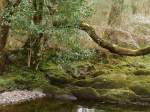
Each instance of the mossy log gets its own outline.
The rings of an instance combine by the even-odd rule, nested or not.
[[[92,39],[92,40],[100,46],[108,50],[112,53],[118,54],[118,55],[133,56],[140,56],[150,54],[150,47],[148,47],[136,50],[129,49],[121,47],[120,47],[105,40],[104,40],[97,35],[95,29],[91,26],[85,23],[81,23],[83,24],[80,24],[80,29],[85,31]]]

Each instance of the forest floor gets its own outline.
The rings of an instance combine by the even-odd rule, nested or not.
[[[51,97],[54,97],[58,99],[77,100],[75,99],[81,100],[85,100],[98,101],[104,103],[127,104],[146,105],[150,105],[150,56],[144,56],[142,57],[115,57],[109,60],[99,59],[92,59],[76,61],[71,62],[63,64],[57,64],[50,60],[45,63],[41,66],[39,71],[33,71],[26,69],[28,68],[14,66],[10,66],[10,70],[0,77],[0,91],[3,95],[4,92],[18,90],[27,90],[31,91],[34,90],[41,91]],[[1,102],[1,96],[0,99]]]

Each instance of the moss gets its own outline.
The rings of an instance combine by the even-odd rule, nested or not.
[[[85,88],[80,88],[72,90],[73,96],[74,94],[77,98],[81,99],[85,99],[88,100],[88,99],[92,100],[95,99],[95,100],[99,98],[99,94],[96,90],[96,89],[89,87],[83,87]]]
[[[48,82],[45,78],[44,74],[42,72],[38,71],[33,71],[28,69],[24,67],[25,68],[15,66],[11,66],[9,71],[3,76],[1,76],[1,79],[6,83],[2,85],[1,83],[0,86],[0,87],[5,86],[3,87],[7,88],[7,90],[24,89],[28,89],[32,90],[30,89],[40,88],[45,85],[49,83]]]
[[[86,62],[82,61],[77,61],[79,62],[75,61],[77,62],[69,63],[68,65],[64,65],[63,67],[67,73],[72,75],[73,77],[80,78],[85,78],[87,76],[93,74],[91,73],[95,73],[96,70],[94,65],[89,62],[90,61],[84,61]]]
[[[12,88],[13,85],[12,85],[14,82],[10,80],[6,80],[0,79],[0,92],[7,90],[7,89]]]
[[[82,80],[77,80],[73,82],[73,85],[75,85],[84,87],[89,86],[92,84],[92,79],[80,79]]]
[[[138,98],[136,94],[131,90],[125,88],[122,88],[118,89],[108,89],[104,91],[106,92],[103,92],[103,94],[101,94],[101,99],[102,97],[105,101],[112,102],[122,103],[133,102],[131,101],[135,99]],[[101,89],[100,92],[98,93],[102,93],[101,91],[102,91]]]
[[[145,69],[141,69],[137,70],[133,73],[136,75],[150,75],[150,68],[149,70]]]
[[[46,86],[45,86],[42,88],[44,93],[52,95],[61,94],[68,93],[68,91],[65,91],[65,90],[53,85],[48,85]]]
[[[102,64],[98,62],[92,63],[88,60],[80,61],[76,61],[71,63],[67,63],[68,67],[69,68],[65,68],[66,66],[53,63],[52,61],[48,61],[40,66],[40,70],[38,71],[33,71],[25,67],[17,67],[13,66],[11,70],[3,76],[0,76],[0,91],[13,89],[39,89],[49,94],[55,95],[60,94],[69,94],[73,93],[74,95],[80,99],[84,99],[88,100],[90,99],[96,101],[96,100],[120,103],[127,102],[131,102],[135,99],[139,97],[149,97],[150,95],[150,75],[148,75],[149,68],[150,66],[148,61],[149,57],[146,61],[142,61],[146,58],[140,59],[141,58],[136,58],[140,62],[136,62],[146,65],[142,67],[137,64],[131,64],[135,62],[135,59],[130,58],[125,59],[123,58],[122,60],[118,60],[120,61],[118,65],[114,64]],[[73,72],[76,72],[79,77],[73,77]],[[82,75],[80,75],[81,71],[83,71],[87,74]],[[70,74],[66,69],[70,70],[71,68],[71,70]],[[81,77],[79,76],[84,76],[84,78],[79,78]],[[142,74],[148,74],[146,75],[140,75]],[[44,76],[46,76],[47,74],[48,78]]]
[[[51,84],[58,85],[66,84],[71,83],[73,82],[73,78],[72,78],[65,76],[61,75],[63,76],[58,76],[52,75],[50,76],[49,74],[49,79]]]
[[[136,93],[136,94],[141,96],[144,97],[149,97],[150,95],[150,87],[149,89],[150,85],[150,82],[140,81],[134,81],[130,87],[130,89]]]
[[[105,88],[118,88],[127,87],[128,85],[128,83],[130,83],[128,79],[127,75],[123,74],[110,74],[108,75],[103,75],[93,78],[93,82],[92,87],[97,88],[102,88],[100,89]]]
[[[44,72],[47,76],[48,79],[50,83],[56,85],[60,85],[70,83],[74,82],[73,81],[73,79],[71,75],[66,73],[64,69],[63,70],[62,65],[59,65],[54,63],[50,61],[48,61],[48,62],[43,64],[40,68],[43,72],[44,70]]]
[[[48,62],[44,63],[40,66],[40,70],[46,72],[50,72],[51,74],[60,75],[65,75],[66,74],[64,70],[65,69],[62,69],[61,65],[56,64],[51,61],[46,61]]]
[[[114,103],[125,104],[123,103],[128,103],[130,102],[131,104],[133,100],[134,102],[134,100],[139,98],[133,91],[126,88],[114,89],[96,89],[89,87],[83,87],[85,88],[81,88],[73,89],[72,92],[78,99],[92,100],[96,100],[105,102]]]

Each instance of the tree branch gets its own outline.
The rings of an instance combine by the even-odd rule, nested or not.
[[[92,39],[92,40],[100,46],[108,50],[112,53],[119,54],[119,55],[132,56],[138,56],[150,54],[150,47],[147,47],[142,49],[134,50],[121,47],[118,46],[102,39],[103,38],[99,38],[101,37],[97,35],[95,29],[91,26],[87,24],[83,23],[81,24],[80,25],[80,29],[85,31]]]

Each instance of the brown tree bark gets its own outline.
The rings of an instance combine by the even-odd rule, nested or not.
[[[21,0],[15,0],[17,1],[13,4],[11,1],[7,0],[5,2],[4,12],[3,15],[0,20],[0,74],[4,71],[7,60],[6,56],[7,58],[7,56],[4,51],[4,47],[5,48],[9,33],[11,20],[10,18],[14,13],[14,8],[15,8],[20,4]]]
[[[114,44],[110,43],[109,42],[104,40],[97,35],[94,28],[91,26],[87,24],[82,23],[80,26],[80,29],[85,31],[92,39],[92,40],[100,46],[108,50],[112,53],[119,54],[117,55],[132,56],[140,56],[150,54],[150,47],[142,48],[144,49],[135,50],[124,48],[118,46]]]

